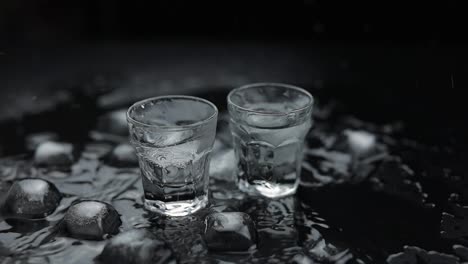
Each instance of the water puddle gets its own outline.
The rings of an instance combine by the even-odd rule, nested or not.
[[[44,218],[32,220],[17,218],[4,210],[0,219],[0,263],[80,263],[105,262],[110,257],[102,252],[111,236],[94,239],[79,239],[63,231],[64,216],[72,205],[84,200],[95,200],[108,203],[120,214],[121,223],[118,228],[120,235],[132,229],[145,229],[162,242],[151,245],[153,253],[139,253],[144,259],[131,258],[132,250],[139,250],[137,240],[146,238],[147,234],[136,234],[120,237],[136,248],[126,248],[125,243],[112,245],[129,253],[125,261],[146,262],[157,256],[164,256],[168,262],[189,263],[379,263],[458,263],[468,260],[468,214],[466,185],[460,184],[464,180],[451,165],[450,158],[440,159],[440,153],[394,134],[400,124],[375,125],[347,116],[327,121],[334,114],[333,107],[325,105],[318,108],[315,125],[307,139],[301,184],[297,195],[275,200],[249,197],[237,190],[232,173],[234,169],[232,148],[225,113],[220,114],[217,137],[212,156],[209,207],[187,217],[171,218],[152,214],[143,209],[141,180],[133,154],[125,146],[126,129],[122,110],[113,111],[98,118],[96,128],[78,142],[72,142],[63,149],[58,145],[45,149],[39,162],[33,151],[41,142],[61,139],[61,135],[46,131],[27,138],[25,154],[2,158],[0,162],[0,200],[4,209],[10,187],[21,179],[40,178],[53,183],[63,196],[53,213]],[[256,245],[241,253],[214,252],[209,250],[204,236],[206,215],[215,212],[242,212],[248,214],[255,227]],[[431,176],[436,170],[446,174],[440,181]],[[436,156],[438,164],[429,162]],[[233,240],[226,243],[238,243],[243,240]]]

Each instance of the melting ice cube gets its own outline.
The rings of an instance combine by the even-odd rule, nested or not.
[[[107,113],[99,118],[97,126],[98,130],[104,132],[111,133],[111,134],[124,136],[128,135],[128,130],[126,116],[126,109],[119,109],[121,110],[117,110]]]
[[[109,163],[114,166],[119,167],[134,167],[138,166],[138,160],[134,149],[130,144],[124,143],[115,147],[110,154],[109,159]]]
[[[364,131],[359,131],[347,130],[344,132],[348,139],[348,140],[351,150],[359,156],[365,154],[366,154],[374,149],[376,145],[376,136],[368,132]]]
[[[118,229],[122,222],[121,221],[118,212],[109,204],[103,202],[91,200],[85,200],[87,201],[82,201],[71,206],[68,210],[64,218],[64,224],[66,229],[71,236],[78,238],[97,240],[103,239],[105,235],[118,233]]]
[[[25,139],[25,143],[27,150],[33,151],[42,143],[49,141],[53,141],[58,139],[58,135],[52,132],[39,132],[41,133],[36,133],[28,135]]]
[[[247,250],[256,243],[256,233],[255,226],[249,215],[241,212],[227,212],[223,213],[213,213],[207,216],[205,222],[206,227],[205,230],[205,240],[209,249],[213,251],[243,251]]]
[[[231,181],[235,181],[234,172],[236,165],[234,161],[235,159],[234,152],[231,148],[226,150],[223,150],[212,154],[209,171],[211,176],[215,178],[220,180]]]
[[[65,167],[70,166],[73,162],[73,156],[72,152],[74,147],[68,143],[64,143],[48,141],[39,145],[35,152],[34,160],[36,164],[40,166],[53,167]]]
[[[15,217],[26,218],[42,218],[54,212],[56,208],[59,204],[62,197],[55,185],[43,179],[24,179],[14,183],[8,192],[4,207],[6,211]]]
[[[98,257],[99,260],[104,263],[121,264],[141,264],[176,263],[172,250],[162,241],[157,239],[155,235],[146,230],[140,229],[135,229],[120,234],[109,240],[102,252]]]

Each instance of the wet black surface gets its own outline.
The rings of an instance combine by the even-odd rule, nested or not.
[[[167,218],[143,210],[141,181],[133,153],[126,148],[126,125],[122,109],[134,100],[135,95],[122,99],[125,89],[99,89],[120,81],[121,74],[112,74],[99,81],[84,81],[86,85],[67,94],[65,103],[58,102],[49,110],[24,115],[20,120],[8,119],[1,123],[3,156],[0,161],[0,201],[4,204],[9,189],[18,179],[41,178],[53,183],[63,196],[54,212],[42,219],[21,219],[3,212],[0,219],[0,262],[5,263],[89,263],[111,259],[112,249],[104,250],[113,232],[106,232],[90,239],[76,238],[63,228],[66,211],[75,203],[82,200],[98,200],[109,204],[119,213],[121,222],[116,232],[122,235],[135,228],[149,231],[135,236],[124,236],[124,240],[156,238],[158,242],[150,245],[161,257],[181,263],[399,263],[460,263],[468,260],[468,183],[465,171],[466,154],[462,126],[456,126],[459,116],[449,109],[434,109],[426,113],[436,118],[446,115],[450,119],[431,123],[422,110],[408,111],[407,99],[402,97],[401,105],[370,102],[340,88],[324,90],[315,85],[305,86],[316,96],[317,102],[314,111],[314,126],[308,137],[300,188],[296,196],[275,200],[247,197],[235,188],[233,176],[232,152],[225,108],[225,97],[229,87],[206,87],[202,92],[192,90],[188,93],[214,101],[221,111],[211,167],[210,206],[189,217]],[[243,212],[249,215],[255,226],[255,245],[240,253],[213,251],[205,239],[205,220],[208,214],[216,212]],[[65,160],[70,162],[38,162],[35,153],[39,143],[49,140],[73,144],[73,151]],[[145,262],[141,258],[146,248],[122,249],[129,262]],[[108,98],[118,98],[115,104],[103,104]],[[232,248],[243,248],[237,241],[233,240]],[[381,98],[376,101],[381,103],[388,101]],[[381,110],[391,106],[395,109]]]

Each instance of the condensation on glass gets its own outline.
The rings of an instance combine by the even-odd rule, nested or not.
[[[239,188],[243,191],[255,195],[260,195],[273,198],[285,196],[295,193],[299,183],[303,155],[304,139],[312,124],[311,116],[313,104],[313,98],[311,94],[301,88],[290,85],[274,83],[259,83],[247,85],[233,90],[228,94],[228,107],[230,115],[230,126],[233,137],[233,142],[237,165],[237,176]]]
[[[208,190],[209,178],[208,171],[211,152],[215,136],[218,111],[215,105],[208,101],[200,98],[189,96],[163,96],[147,99],[136,103],[127,111],[127,118],[130,134],[130,140],[137,153],[141,170],[144,193],[144,207],[151,211],[173,216],[181,216],[190,214],[206,206],[208,202]]]

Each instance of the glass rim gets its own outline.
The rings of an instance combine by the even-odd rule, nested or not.
[[[205,99],[199,97],[186,95],[164,95],[162,96],[157,96],[144,99],[136,102],[131,105],[128,109],[126,113],[127,121],[135,125],[147,127],[158,128],[170,130],[184,130],[189,129],[200,126],[207,123],[213,119],[218,115],[218,110],[215,104]],[[184,99],[188,101],[196,101],[204,103],[210,106],[214,110],[213,114],[206,118],[196,122],[190,124],[184,125],[157,125],[145,123],[137,120],[130,116],[130,111],[136,107],[148,102],[153,101],[160,100],[163,99]]]
[[[289,115],[293,113],[302,112],[313,106],[314,102],[314,97],[306,90],[300,87],[288,84],[271,82],[261,82],[259,83],[254,83],[241,86],[230,91],[227,97],[228,105],[231,105],[240,110],[246,112],[254,113],[259,115],[278,116],[282,116]],[[310,100],[306,106],[295,109],[288,111],[278,113],[270,112],[264,112],[243,107],[238,105],[231,100],[231,96],[235,93],[245,89],[262,87],[263,86],[267,86],[280,87],[295,90],[306,95]]]

